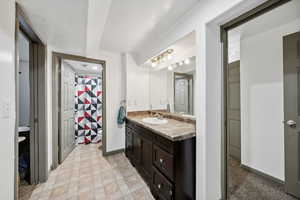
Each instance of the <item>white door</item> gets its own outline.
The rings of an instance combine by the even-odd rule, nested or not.
[[[189,111],[189,84],[188,79],[184,78],[180,79],[175,79],[175,112],[179,112],[188,113]]]
[[[59,142],[59,162],[62,163],[63,161],[75,147],[75,126],[74,128],[75,122],[75,85],[75,73],[73,69],[66,63],[62,61],[61,68],[61,94],[60,103],[61,107],[60,112],[61,110],[61,115]]]

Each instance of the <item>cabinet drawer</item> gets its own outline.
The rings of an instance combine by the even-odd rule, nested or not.
[[[153,170],[152,185],[152,189],[154,193],[154,196],[158,196],[159,198],[157,199],[173,200],[174,198],[174,189],[173,184],[166,179],[158,170],[154,168]]]
[[[174,143],[171,141],[165,138],[158,135],[155,135],[154,138],[155,144],[156,144],[161,148],[168,152],[169,153],[173,154],[174,152]]]
[[[156,167],[171,180],[173,181],[174,180],[173,169],[173,155],[163,150],[159,147],[156,145],[154,145],[153,148],[153,162]]]

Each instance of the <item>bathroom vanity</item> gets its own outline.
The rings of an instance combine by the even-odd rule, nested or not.
[[[153,195],[156,199],[163,200],[195,200],[196,160],[195,129],[195,121],[187,119],[183,119],[170,116],[164,118],[167,123],[157,124],[146,123],[143,119],[153,117],[147,113],[136,113],[131,115],[129,114],[126,120],[126,147],[125,152],[127,157],[143,178],[150,188]]]

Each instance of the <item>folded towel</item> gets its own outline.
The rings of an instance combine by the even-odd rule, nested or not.
[[[118,114],[118,118],[117,122],[120,126],[121,125],[125,122],[126,113],[125,108],[124,106],[120,106]]]

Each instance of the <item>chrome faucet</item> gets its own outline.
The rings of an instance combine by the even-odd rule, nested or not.
[[[159,113],[155,113],[154,116],[155,118],[159,119],[163,119],[163,115]]]

